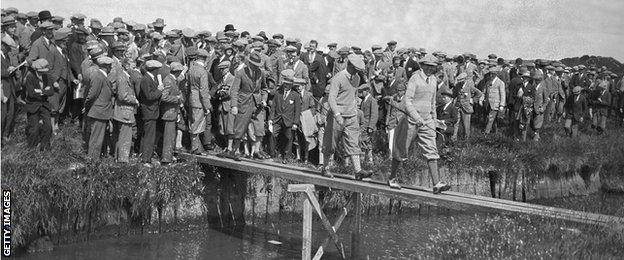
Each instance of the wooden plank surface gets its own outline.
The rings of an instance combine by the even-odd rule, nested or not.
[[[327,178],[314,173],[314,170],[266,162],[256,162],[248,160],[242,161],[235,161],[214,156],[197,156],[186,154],[181,155],[189,159],[195,158],[200,163],[256,174],[261,174],[286,179],[297,182],[318,185],[348,191],[389,197],[395,199],[456,209],[471,209],[478,208],[484,210],[522,213],[554,218],[577,222],[604,225],[609,225],[614,222],[624,223],[624,218],[600,214],[570,210],[533,204],[453,192],[446,192],[442,194],[434,194],[425,188],[417,187],[410,189],[405,188],[400,190],[394,189],[380,183],[357,181],[339,178]]]

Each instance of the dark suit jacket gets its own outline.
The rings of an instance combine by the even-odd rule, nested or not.
[[[85,100],[85,108],[88,112],[87,116],[101,120],[110,120],[113,115],[113,99],[112,82],[99,70],[91,74],[90,85],[89,91]]]
[[[585,116],[588,110],[588,103],[584,95],[578,95],[578,102],[577,99],[576,101],[577,97],[576,95],[570,95],[566,100],[564,107],[566,113],[573,117],[576,121],[578,121],[584,116]]]
[[[158,90],[158,83],[156,80],[157,75],[155,75],[153,80],[146,72],[141,79],[140,86],[140,90],[138,98],[140,105],[143,120],[155,120],[159,118],[160,114],[159,112],[160,100],[162,94],[160,90]]]
[[[10,61],[9,60],[7,55],[5,55],[1,60],[1,73],[2,89],[3,95],[10,99],[16,97],[16,92],[14,82],[12,77],[9,72]]]
[[[67,81],[71,81],[74,79],[73,75],[70,70],[70,66],[68,58],[65,54],[60,52],[55,46],[51,46],[50,51],[48,55],[49,59],[48,60],[50,68],[49,75],[50,73],[50,78],[52,82],[56,82],[62,79]]]
[[[379,109],[378,102],[371,94],[367,99],[362,101],[360,110],[363,112],[362,122],[360,122],[361,129],[364,130],[372,129],[372,130],[376,129],[376,125],[378,120],[379,114]]]
[[[445,109],[445,104],[442,104],[437,107],[436,111],[437,115],[437,119],[446,121],[445,122],[447,129],[443,132],[448,133],[453,133],[454,127],[457,122],[458,122],[459,118],[458,108],[451,101],[451,105],[450,103]]]
[[[68,56],[70,64],[70,67],[73,74],[76,79],[82,72],[81,65],[87,56],[86,50],[83,49],[83,45],[76,42],[74,42],[69,46],[68,51]]]
[[[263,101],[267,102],[268,94],[266,91],[266,82],[263,73],[260,71],[256,74],[254,78],[250,78],[251,72],[249,67],[245,67],[245,68],[236,72],[235,77],[230,90],[231,102],[231,107],[237,107],[239,113],[245,113],[249,109],[255,110],[258,105]]]
[[[299,93],[294,90],[290,90],[290,92],[286,98],[284,98],[284,89],[280,88],[273,97],[273,108],[271,111],[270,117],[274,124],[278,123],[283,122],[286,127],[292,127],[293,124],[300,126],[301,106],[301,97]]]
[[[48,108],[46,109],[51,110],[51,106],[48,101],[48,97],[53,95],[54,93],[51,82],[48,80],[48,76],[44,73],[41,81],[34,73],[35,72],[29,71],[25,77],[24,86],[26,101],[24,108],[27,113],[36,113],[40,107]],[[36,93],[34,89],[41,89],[43,93]],[[44,89],[49,86],[48,90]]]
[[[300,54],[300,59],[304,64],[308,66],[310,80],[311,86],[311,91],[315,97],[320,97],[324,94],[327,81],[326,74],[327,70],[326,68],[325,61],[322,54],[316,53],[313,61],[311,61],[308,52]]]

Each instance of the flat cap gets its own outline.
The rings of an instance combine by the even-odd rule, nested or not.
[[[110,26],[103,27],[99,35],[102,36],[111,36],[115,35],[115,30],[114,28]]]
[[[284,69],[286,70],[282,70],[280,73],[282,80],[283,83],[293,83],[295,72],[294,70],[290,69]]]
[[[226,59],[224,60],[218,64],[218,68],[220,69],[229,68],[231,66],[231,62],[228,60]]]
[[[363,60],[361,56],[353,54],[349,54],[351,55],[348,55],[348,60],[351,64],[355,66],[355,68],[361,71],[362,71],[365,69],[365,65]]]
[[[135,24],[132,29],[135,31],[145,31],[147,28],[145,24]]]
[[[345,46],[342,47],[338,50],[338,54],[348,54],[350,52],[350,48]]]
[[[425,48],[419,48],[418,52],[422,54],[427,54],[427,52]]]
[[[456,82],[461,82],[466,80],[467,78],[467,73],[463,72],[461,73],[455,78]]]
[[[2,26],[6,26],[16,24],[16,20],[11,16],[4,16],[6,17],[2,17],[1,22],[2,20]]]
[[[254,49],[262,49],[264,48],[264,44],[261,42],[255,42],[251,44],[251,47]]]
[[[361,48],[357,46],[352,46],[351,49],[355,51],[361,51]]]
[[[109,65],[113,63],[114,62],[112,58],[105,56],[97,58],[97,63],[100,65]]]
[[[49,64],[47,60],[43,58],[41,58],[36,60],[31,64],[31,66],[32,68],[37,71],[41,72],[45,72],[49,71]]]
[[[280,33],[277,33],[273,35],[272,38],[275,39],[284,39],[284,35]]]
[[[307,83],[307,81],[305,79],[301,78],[294,78],[293,83],[296,85],[306,85]],[[326,88],[329,89],[329,87]]]
[[[18,13],[16,16],[16,19],[20,19],[23,20],[28,18],[26,14],[22,13]]]
[[[51,20],[53,21],[51,22],[63,22],[65,19],[63,17],[59,16],[53,16]]]
[[[115,41],[115,43],[114,41],[111,48],[114,50],[126,50],[127,48],[127,47],[124,43],[119,41]]]
[[[13,7],[9,7],[5,9],[5,12],[8,14],[16,14],[20,11],[17,8]]]
[[[89,31],[84,27],[79,27],[73,30],[76,34],[80,34],[87,35],[89,34]]]
[[[255,41],[264,41],[264,38],[263,37],[258,35],[254,35],[253,37],[252,35],[252,39]]]
[[[90,22],[90,27],[96,29],[102,29],[103,27],[102,23],[97,19],[91,19]]]
[[[371,50],[376,51],[374,50],[382,49],[382,46],[378,45],[379,44],[375,44],[371,46]]]
[[[125,24],[129,27],[134,27],[138,24],[134,21],[132,20],[128,20],[130,21],[126,21]]]
[[[29,18],[38,18],[38,13],[33,11],[29,11],[31,12],[27,12],[26,15]]]
[[[248,44],[246,40],[242,39],[240,39],[236,40],[233,44],[234,46],[239,47],[243,47],[247,45]]]
[[[177,38],[179,36],[178,33],[174,32],[176,31],[171,30],[169,32],[168,30],[165,34],[165,37],[168,38]]]
[[[184,66],[179,62],[172,62],[170,65],[171,72],[172,71],[182,71],[184,70]]]
[[[390,41],[386,44],[392,46],[390,45],[395,45],[398,43],[394,40],[392,40]]]
[[[182,29],[182,34],[184,37],[191,38],[195,38],[197,34],[196,33],[195,31],[189,28],[186,28]]]
[[[581,92],[582,88],[579,86],[574,86],[572,90],[573,94],[579,94]]]
[[[49,21],[46,21],[41,24],[38,26],[44,29],[53,29],[55,25],[53,23]]]
[[[197,31],[197,36],[199,36],[208,37],[212,35],[210,31],[206,30],[202,30],[198,32]]]
[[[151,35],[151,38],[155,40],[160,40],[164,39],[163,35],[157,32],[153,32]]]
[[[216,43],[217,41],[216,37],[214,36],[208,36],[206,39],[207,42],[211,42]]]
[[[436,66],[438,65],[437,61],[438,62],[437,58],[430,54],[428,54],[423,57],[423,58],[419,60],[419,64],[420,63],[427,65]]]
[[[358,92],[369,91],[370,89],[370,85],[367,83],[363,83],[365,84],[361,84],[357,89]]]
[[[548,70],[556,70],[554,69],[556,68],[551,65],[547,65],[545,68]]]
[[[562,67],[556,67],[555,70],[555,72],[563,72],[564,70],[564,68]]]
[[[333,42],[329,44],[328,43],[327,47],[337,47],[337,43]]]
[[[270,39],[267,43],[268,47],[269,46],[275,47],[280,46],[280,45],[278,41],[274,39]]]
[[[85,14],[77,13],[72,15],[71,14],[70,19],[75,20],[85,20],[86,18]]]
[[[147,60],[145,64],[147,68],[155,69],[156,68],[160,68],[162,67],[162,63],[156,60]]]
[[[202,57],[208,57],[209,55],[208,51],[207,51],[204,49],[198,49],[197,52],[197,56]]]
[[[90,55],[92,59],[96,59],[102,56],[106,56],[106,55],[103,48],[102,47],[98,45],[93,48],[89,50],[89,55]]]
[[[54,32],[54,40],[57,41],[64,40],[68,38],[71,33],[71,29],[67,28],[61,28],[55,31]]]
[[[296,43],[297,41],[293,38],[287,38],[285,39],[286,43]]]
[[[287,46],[283,49],[287,52],[296,52],[297,50],[297,48],[291,45]]]
[[[373,55],[374,54],[382,55],[383,53],[384,52],[380,49],[376,49],[373,51]]]

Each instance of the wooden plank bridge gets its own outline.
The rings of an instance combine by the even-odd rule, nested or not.
[[[368,194],[387,197],[395,199],[455,209],[478,209],[486,211],[501,212],[511,212],[534,215],[574,222],[609,226],[615,223],[624,224],[624,218],[612,216],[520,202],[448,191],[441,194],[433,194],[429,188],[406,185],[402,185],[402,189],[392,189],[382,181],[357,181],[347,176],[337,174],[335,178],[322,177],[317,170],[272,162],[244,159],[236,161],[211,155],[204,156],[181,154],[183,158],[194,160],[200,163],[255,174],[261,174],[285,179],[300,183],[289,185],[288,190],[292,192],[302,192],[308,200],[304,200],[304,226],[302,259],[310,259],[311,240],[312,208],[318,214],[330,235],[316,253],[314,259],[320,259],[323,253],[323,249],[332,239],[342,257],[345,258],[344,249],[336,234],[336,230],[346,215],[346,206],[336,222],[332,225],[323,213],[313,192],[315,185],[353,192],[358,196],[353,196],[355,205],[356,233],[358,234],[360,220],[361,194]],[[353,238],[359,240],[359,234]]]

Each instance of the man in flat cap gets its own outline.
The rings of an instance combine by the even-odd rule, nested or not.
[[[471,115],[474,113],[473,104],[477,102],[483,98],[483,93],[477,88],[475,86],[473,79],[465,73],[460,73],[455,79],[453,91],[456,99],[456,104],[459,108],[460,120],[463,126],[464,133],[465,139],[469,139],[471,134]],[[459,135],[459,126],[457,126],[454,133],[455,139],[457,139]]]
[[[103,27],[102,23],[97,19],[92,19],[91,18],[89,27],[91,32],[87,37],[87,40],[99,40],[99,35]]]
[[[35,12],[28,12],[27,14],[28,22],[18,36],[19,36],[19,44],[22,49],[26,51],[30,50],[31,43],[32,43],[30,39],[33,32],[37,29],[38,23],[38,14]]]
[[[343,148],[342,150],[349,158],[355,169],[355,178],[359,180],[370,178],[372,173],[361,168],[360,161],[360,157],[361,151],[359,145],[359,136],[360,128],[357,115],[358,110],[355,98],[357,90],[357,86],[361,86],[358,71],[366,70],[364,62],[360,56],[351,53],[348,57],[348,61],[346,69],[338,73],[331,79],[331,83],[329,87],[328,102],[330,110],[327,114],[326,124],[326,128],[323,139],[323,145],[322,150],[324,162],[329,163],[331,158],[336,150],[338,144],[342,143]],[[323,176],[333,178],[333,174],[329,171],[327,163],[323,167],[321,172]]]
[[[372,95],[371,90],[372,90],[369,84],[362,84],[357,88],[358,96],[361,100],[359,108],[362,112],[362,116],[360,122],[360,132],[359,141],[360,147],[363,151],[364,155],[364,161],[373,164],[373,158],[372,153],[373,149],[372,142],[372,137],[377,129],[377,122],[379,118],[379,108],[377,99]]]
[[[293,89],[294,77],[294,71],[290,69],[286,69],[281,72],[281,85],[278,89],[273,97],[273,108],[270,113],[268,123],[276,139],[278,145],[277,150],[279,156],[283,157],[284,163],[286,163],[294,158],[292,151],[293,136],[295,131],[301,126],[300,118],[301,114],[301,97],[297,91]]]
[[[307,83],[310,88],[312,87],[310,78],[308,66],[300,60],[300,56],[297,55],[297,49],[293,46],[288,46],[285,48],[286,56],[287,60],[285,61],[284,68],[293,70],[295,72],[293,76],[294,79],[304,79]]]
[[[489,112],[488,113],[487,121],[486,126],[484,133],[489,134],[492,129],[492,127],[497,128],[497,125],[494,124],[497,120],[499,116],[499,113],[503,113],[506,105],[506,91],[505,84],[498,76],[498,72],[500,71],[500,67],[494,67],[489,70],[487,77],[486,75],[487,84],[485,89],[486,103],[486,107]]]
[[[345,46],[343,46],[337,52],[339,56],[338,58],[334,60],[333,67],[331,74],[332,78],[334,76],[341,71],[345,69],[347,64],[348,60],[347,58],[350,52],[349,48]]]
[[[154,60],[148,60],[145,64],[146,71],[141,81],[138,99],[141,105],[140,106],[143,124],[143,135],[141,139],[141,162],[147,167],[152,167],[151,161],[154,150],[156,134],[156,123],[160,116],[160,100],[164,86],[158,78],[157,72],[162,66],[161,62]]]
[[[67,98],[67,92],[70,88],[71,84],[78,84],[79,82],[74,76],[71,70],[67,50],[67,42],[71,29],[67,28],[62,28],[54,32],[54,43],[50,49],[48,56],[50,67],[50,79],[53,85],[54,95],[49,98],[52,108],[51,114],[52,116],[52,125],[54,135],[58,132],[59,123],[67,116],[66,110]]]
[[[24,80],[25,103],[24,110],[27,115],[27,124],[26,128],[27,138],[27,147],[31,148],[35,148],[39,145],[40,150],[50,150],[50,141],[52,133],[52,128],[50,118],[50,105],[47,98],[53,94],[52,86],[48,80],[47,72],[49,71],[48,63],[46,59],[42,58],[32,62]],[[3,135],[4,133],[4,125],[3,127]]]
[[[406,160],[413,139],[418,138],[418,144],[423,150],[423,154],[427,161],[429,172],[433,186],[433,193],[436,194],[450,189],[450,185],[440,179],[437,161],[439,159],[438,150],[436,144],[436,97],[437,79],[434,75],[438,65],[436,59],[431,55],[426,55],[420,62],[422,70],[415,71],[408,83],[406,93],[403,99],[405,103],[404,110],[406,114],[401,120],[397,127],[392,160],[390,176],[388,183],[390,187],[401,189],[397,179],[397,174],[402,162]]]
[[[97,59],[98,72],[96,72],[90,75],[90,86],[85,101],[85,109],[90,121],[90,133],[88,149],[88,157],[92,159],[96,159],[100,158],[102,150],[102,146],[105,138],[107,125],[113,114],[113,97],[114,95],[112,83],[107,77],[112,65],[113,61],[111,58],[105,56]]]
[[[391,61],[396,54],[396,50],[397,42],[394,40],[392,40],[387,43],[387,46],[384,52],[383,53],[385,56],[385,60],[387,61]]]
[[[381,90],[386,83],[386,76],[392,65],[391,63],[386,61],[386,57],[381,49],[377,49],[373,52],[374,56],[373,61],[369,68],[368,74],[371,84],[372,82],[373,89],[371,89],[371,93],[376,96],[381,94]]]
[[[1,45],[2,53],[2,59],[1,63],[2,69],[2,86],[1,84],[2,92],[2,110],[0,111],[2,118],[2,143],[4,144],[8,139],[13,131],[15,123],[16,105],[17,98],[19,94],[17,72],[16,67],[12,65],[9,57],[10,45],[5,39],[2,39]],[[2,19],[9,19],[6,17]]]
[[[584,118],[588,111],[588,104],[587,100],[585,96],[581,94],[581,86],[576,86],[572,88],[571,94],[567,98],[564,106],[565,110],[563,116],[565,120],[564,123],[564,128],[567,135],[576,138],[578,135],[578,125],[583,122]]]
[[[301,54],[301,61],[308,67],[310,80],[311,90],[314,97],[318,98],[322,97],[327,83],[326,66],[325,62],[321,54],[317,53],[318,42],[315,40],[311,40],[309,43],[307,52]]]
[[[196,154],[204,154],[205,150],[200,139],[200,135],[205,135],[204,142],[211,145],[212,141],[211,124],[211,113],[212,109],[211,98],[211,81],[209,73],[206,71],[204,62],[207,55],[207,51],[199,48],[197,56],[193,52],[189,57],[190,67],[188,73],[189,96],[187,101],[189,109],[189,132],[191,136],[191,153]]]

